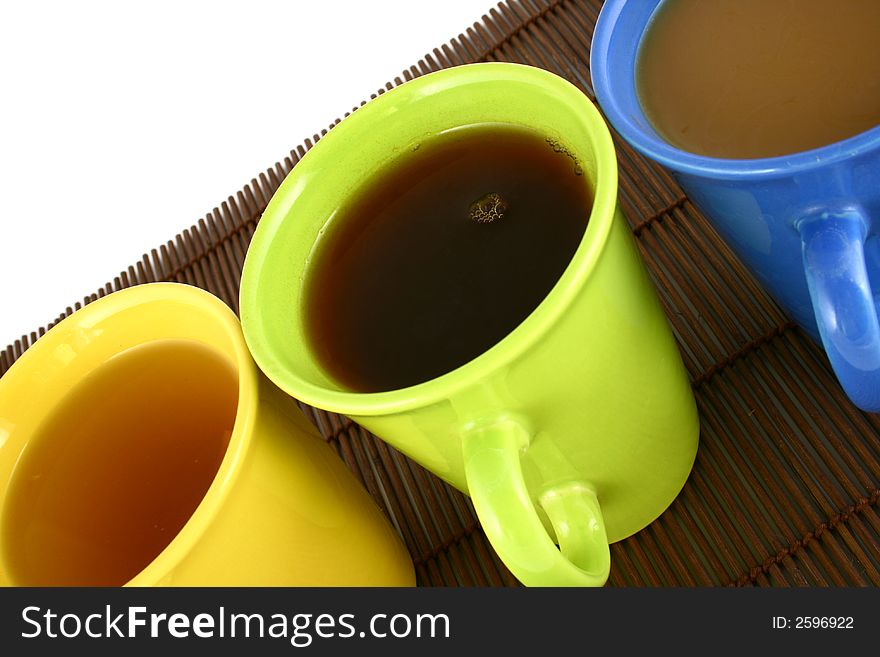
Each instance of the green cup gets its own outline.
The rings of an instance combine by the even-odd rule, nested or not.
[[[617,161],[608,128],[592,103],[573,85],[541,69],[493,62],[459,67],[420,77],[376,98],[333,129],[297,164],[268,205],[247,254],[241,285],[241,317],[246,340],[259,366],[282,390],[315,407],[345,414],[471,497],[484,529],[499,556],[521,583],[538,586],[603,585],[610,569],[609,544],[644,528],[670,504],[685,482],[694,461],[698,439],[698,419],[691,389],[670,329],[617,204]],[[565,145],[576,158],[595,194],[587,231],[566,270],[544,301],[507,337],[467,364],[425,383],[393,391],[364,394],[347,391],[328,376],[314,356],[305,337],[303,284],[313,247],[336,210],[396,156],[436,134],[457,126],[493,122],[523,125]]]

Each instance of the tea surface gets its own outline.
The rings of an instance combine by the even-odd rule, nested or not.
[[[165,341],[124,351],[79,383],[34,437],[15,468],[3,512],[2,545],[12,581],[21,586],[57,585],[112,586],[124,584],[152,561],[165,548],[191,516],[211,484],[224,455],[236,416],[238,384],[231,364],[203,346],[183,341]]]
[[[333,216],[307,267],[304,295],[307,338],[320,363],[339,384],[351,390],[369,392],[393,390],[424,382],[457,368],[490,348],[518,326],[541,302],[562,274],[582,239],[591,210],[591,190],[575,159],[561,146],[527,129],[504,124],[466,126],[428,139],[398,157],[354,195],[352,201]]]
[[[658,9],[640,45],[636,66],[637,91],[646,116],[663,138],[682,150],[713,157],[743,159],[778,156],[820,147],[860,133],[880,124],[880,2],[873,0],[692,0],[666,0]]]

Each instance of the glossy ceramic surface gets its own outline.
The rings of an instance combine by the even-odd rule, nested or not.
[[[877,239],[878,227],[873,218],[880,217],[880,127],[826,147],[780,157],[748,160],[729,160],[704,157],[678,150],[658,137],[643,113],[637,97],[634,72],[637,51],[644,31],[661,0],[638,1],[608,0],[600,13],[592,43],[590,67],[597,100],[611,123],[634,148],[668,168],[688,195],[736,253],[797,323],[823,344],[839,380],[850,398],[864,410],[880,411],[880,333],[874,289],[880,289],[880,244]]]
[[[28,350],[0,380],[0,514],[17,461],[30,440],[68,392],[87,375],[124,350],[160,340],[187,340],[207,347],[231,363],[238,377],[238,409],[228,449],[214,480],[194,514],[168,546],[128,585],[243,585],[250,586],[309,585],[412,585],[415,579],[409,555],[378,508],[289,397],[278,390],[259,373],[245,345],[237,318],[220,300],[197,288],[175,284],[148,284],[117,292],[86,306],[57,325]],[[15,584],[3,562],[0,548],[0,585]],[[10,537],[0,535],[0,547]]]
[[[617,168],[611,138],[598,111],[576,87],[545,71],[512,64],[479,64],[432,73],[392,90],[354,112],[308,152],[276,193],[259,224],[245,263],[241,291],[241,313],[245,337],[260,368],[285,391],[315,406],[346,414],[472,497],[482,524],[498,554],[518,578],[528,585],[596,585],[605,582],[609,567],[608,541],[617,541],[644,527],[667,507],[684,484],[694,460],[698,436],[698,421],[691,390],[666,319],[617,205]],[[340,203],[396,154],[457,125],[503,122],[529,126],[567,146],[595,190],[595,201],[586,234],[567,270],[542,304],[505,339],[468,364],[428,382],[400,390],[370,394],[349,393],[330,380],[308,349],[303,328],[303,277],[313,246]]]

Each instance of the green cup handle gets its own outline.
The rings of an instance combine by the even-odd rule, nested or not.
[[[549,536],[536,510],[524,481],[519,453],[529,442],[528,432],[516,421],[506,419],[487,425],[478,425],[464,431],[462,448],[468,489],[482,526],[498,555],[514,575],[526,586],[602,586],[607,579],[610,568],[610,552],[600,507],[594,491],[584,482],[572,481],[548,487],[538,498],[538,502],[546,513],[554,529],[559,548]]]

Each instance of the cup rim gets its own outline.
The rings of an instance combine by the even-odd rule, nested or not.
[[[431,73],[407,82],[381,95],[359,108],[325,135],[297,164],[270,200],[250,244],[243,269],[240,297],[240,309],[245,339],[259,367],[278,386],[301,401],[326,410],[358,416],[375,416],[402,412],[438,402],[487,377],[506,363],[510,363],[540,339],[557,320],[578,293],[590,275],[605,247],[617,203],[617,175],[616,156],[610,133],[599,111],[586,95],[566,80],[548,71],[520,64],[494,62],[463,65]],[[272,240],[292,212],[292,205],[302,183],[333,157],[334,150],[348,147],[357,141],[357,135],[369,129],[373,116],[380,116],[387,106],[454,87],[489,81],[504,81],[534,85],[551,94],[581,123],[589,137],[596,164],[592,206],[586,230],[576,251],[565,270],[547,296],[519,326],[488,350],[459,367],[431,380],[396,390],[364,393],[336,389],[313,383],[298,373],[283,367],[260,321],[260,281],[266,274],[264,265],[268,252],[280,246]]]
[[[633,75],[611,77],[607,65],[611,56],[611,40],[626,5],[626,0],[607,0],[600,11],[591,45],[590,69],[595,95],[608,120],[632,146],[651,159],[675,171],[695,176],[735,180],[750,180],[791,175],[822,166],[835,164],[880,147],[880,125],[842,140],[811,149],[774,157],[743,159],[720,158],[700,155],[677,148],[655,134],[647,132],[636,122],[635,116],[649,124],[638,101],[633,108],[620,102],[620,95],[615,91],[622,85],[635,84]],[[640,22],[639,44],[661,0],[657,0],[646,20]],[[634,71],[634,61],[626,70]]]
[[[148,586],[158,583],[167,575],[190,553],[222,507],[241,471],[241,466],[252,440],[258,405],[258,373],[244,342],[235,314],[219,299],[203,289],[180,283],[162,282],[138,285],[112,293],[81,308],[49,330],[20,357],[0,380],[0,398],[20,396],[22,377],[29,377],[42,356],[65,343],[72,333],[140,305],[159,302],[180,303],[206,313],[221,326],[234,348],[224,353],[236,370],[238,390],[235,420],[223,458],[208,488],[182,528],[150,562],[123,585],[128,586]],[[45,411],[47,418],[59,402],[54,401]],[[23,450],[32,437],[28,435],[21,446]],[[14,398],[6,407],[15,408]],[[0,448],[5,442],[0,438]],[[11,477],[4,485],[8,487]]]

